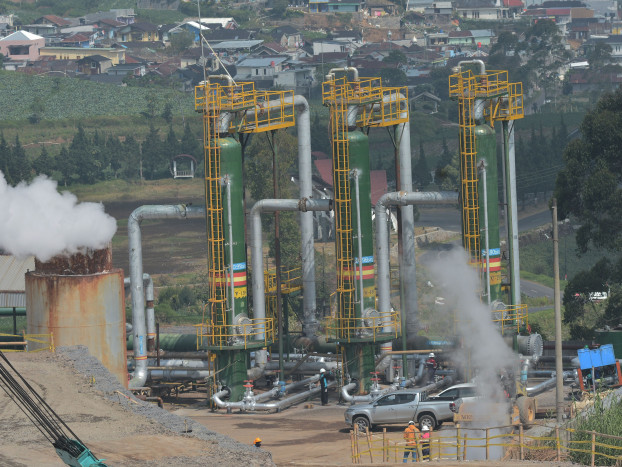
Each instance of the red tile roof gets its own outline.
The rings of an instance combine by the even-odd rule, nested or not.
[[[323,181],[329,186],[333,186],[332,167],[332,159],[321,159],[319,160],[315,160],[314,163]]]
[[[48,21],[58,26],[68,26],[72,23],[58,16],[54,15],[46,15],[42,17],[44,18]]]

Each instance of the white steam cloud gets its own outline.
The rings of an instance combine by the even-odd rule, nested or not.
[[[454,362],[458,368],[472,368],[479,390],[486,398],[499,400],[503,398],[499,377],[508,368],[512,368],[516,363],[516,356],[502,338],[501,332],[492,321],[492,314],[488,306],[480,302],[476,292],[481,289],[476,272],[468,263],[468,259],[464,249],[454,249],[430,266],[435,281],[443,286],[443,292],[448,309],[456,312],[457,321],[455,325],[457,334],[461,338],[462,350],[453,356]]]
[[[18,257],[33,255],[44,262],[59,254],[73,254],[85,248],[100,249],[106,247],[111,240],[117,228],[115,219],[104,212],[103,204],[89,202],[79,203],[76,196],[68,192],[58,193],[56,182],[44,176],[37,177],[29,184],[23,182],[14,187],[8,185],[2,172],[0,172],[0,249]]]

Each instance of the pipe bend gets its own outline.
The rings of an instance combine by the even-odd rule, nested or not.
[[[230,395],[230,390],[228,389],[224,389],[212,395],[212,399],[215,404],[220,408],[226,408],[228,407],[230,403],[228,402],[223,402],[222,398],[231,396]]]

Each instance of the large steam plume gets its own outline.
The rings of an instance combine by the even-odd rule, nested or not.
[[[516,361],[516,357],[502,337],[500,331],[492,321],[491,311],[485,304],[481,303],[476,292],[481,288],[475,270],[468,265],[468,259],[465,251],[460,247],[447,254],[437,262],[432,265],[431,270],[436,282],[443,285],[443,291],[446,303],[450,310],[455,310],[457,316],[456,331],[462,342],[462,349],[453,356],[456,365],[461,368],[469,366],[477,376],[478,388],[487,398],[503,397],[498,376],[503,374],[506,368],[511,368]]]
[[[117,228],[115,219],[105,213],[101,203],[78,203],[76,196],[68,192],[58,193],[56,182],[44,176],[36,177],[31,184],[23,182],[14,187],[8,185],[2,172],[0,173],[0,249],[18,257],[33,255],[44,262],[59,254],[73,254],[85,248],[99,249],[105,247],[111,240]]]

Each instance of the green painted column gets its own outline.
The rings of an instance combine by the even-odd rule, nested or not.
[[[360,215],[361,232],[358,232],[356,196],[355,189],[351,189],[353,228],[353,239],[356,286],[358,291],[360,275],[359,257],[362,257],[363,288],[364,308],[376,308],[375,303],[376,291],[375,287],[374,264],[373,228],[371,194],[371,179],[369,145],[369,137],[360,131],[353,131],[349,133],[350,165],[351,170],[358,170],[358,200]],[[358,236],[361,236],[361,250],[359,253]],[[360,313],[360,305],[357,311],[357,317]]]
[[[235,316],[243,313],[247,315],[247,270],[245,236],[244,203],[243,199],[244,185],[242,175],[242,152],[240,143],[234,139],[229,137],[220,139],[221,155],[220,160],[221,164],[220,171],[222,176],[228,176],[231,184],[229,190],[224,184],[222,190],[223,198],[223,223],[225,243],[225,266],[228,271],[233,267],[234,290],[234,315],[230,316],[228,323],[233,325]],[[231,258],[230,249],[228,199],[228,192],[231,198],[231,216],[233,247],[233,258]],[[226,281],[228,296],[230,293],[231,279],[229,274]]]
[[[236,324],[236,317],[242,314],[248,317],[247,302],[247,270],[245,236],[244,202],[243,198],[244,186],[242,174],[242,153],[241,144],[232,137],[220,138],[220,174],[227,177],[230,185],[222,184],[222,191],[224,252],[224,264],[227,271],[226,286],[226,294],[229,298],[227,309],[227,321],[229,325]],[[231,391],[231,401],[241,400],[245,390],[244,383],[247,379],[248,357],[248,350],[236,348],[227,350],[226,347],[218,352],[217,367],[219,372],[218,379],[228,386]],[[231,304],[231,270],[233,274],[233,308]],[[228,227],[231,222],[231,233]]]
[[[485,160],[486,166],[486,192],[484,192],[484,184],[480,174],[478,182],[479,204],[479,218],[481,235],[480,240],[482,268],[486,272],[486,255],[489,255],[490,271],[490,301],[502,300],[501,283],[501,267],[499,221],[498,179],[496,135],[493,128],[485,124],[477,126],[474,130],[476,140],[477,156],[477,161]],[[487,196],[488,218],[488,235],[489,251],[486,253],[484,203],[483,196]]]
[[[365,343],[349,344],[345,346],[345,354],[348,372],[352,378],[358,380],[360,385],[360,390],[363,394],[368,392],[372,383],[371,379],[375,366],[375,345],[371,343]]]

